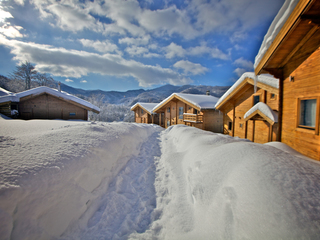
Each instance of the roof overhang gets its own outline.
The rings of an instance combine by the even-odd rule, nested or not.
[[[300,0],[288,18],[259,62],[256,66],[255,73],[257,75],[268,72],[279,78],[282,74],[282,70],[306,43],[310,45],[307,51],[304,51],[304,59],[311,55],[320,45],[320,32],[319,28],[320,24],[320,0]],[[299,60],[302,64],[303,59]]]
[[[131,109],[131,111],[134,111],[139,107],[145,111],[149,114],[152,115],[150,114],[154,114],[148,110],[138,103],[136,103]]]
[[[238,85],[227,97],[216,106],[216,109],[219,110],[228,102],[241,90],[246,86],[249,84],[254,86],[254,79],[248,77],[246,78],[245,78],[243,82]],[[271,93],[273,93],[277,95],[279,94],[279,89],[268,85],[264,83],[257,81],[256,80],[256,85],[257,87],[265,90]]]
[[[199,111],[201,111],[201,108],[192,103],[191,103],[183,98],[175,94],[172,94],[171,96],[166,99],[156,106],[153,110],[153,112],[157,112],[158,111],[171,101],[175,99],[177,99],[181,101]]]
[[[278,122],[278,113],[274,111],[268,106],[264,103],[261,102],[255,105],[244,114],[244,121],[247,121],[253,119],[258,115],[259,116],[263,119],[267,121],[270,125],[273,125]]]

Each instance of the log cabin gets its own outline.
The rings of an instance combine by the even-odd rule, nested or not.
[[[159,119],[158,114],[153,112],[152,110],[155,106],[159,104],[160,103],[143,103],[139,102],[137,103],[131,107],[131,111],[134,111],[135,117],[135,122],[138,123],[145,123],[158,124],[159,126]]]
[[[259,143],[264,143],[277,140],[278,116],[278,106],[279,80],[269,76],[262,76],[256,77],[254,73],[247,72],[242,75],[235,83],[219,100],[216,105],[216,109],[223,112],[223,133],[235,137],[244,138]]]
[[[12,116],[14,112],[18,112],[17,117],[25,120],[34,119],[61,119],[65,120],[72,119],[88,120],[88,111],[92,111],[96,113],[100,113],[100,109],[92,104],[84,100],[64,92],[47,87],[42,86],[37,88],[32,89],[18,93],[13,93],[6,95],[0,97],[0,113],[10,117]]]
[[[208,95],[191,94],[181,93],[174,93],[153,108],[153,112],[158,113],[159,119],[159,125],[167,129],[170,125],[182,124],[199,128],[205,130],[220,133],[222,132],[222,121],[223,117],[221,112],[215,109],[215,105],[218,100],[216,97]]]
[[[268,31],[261,46],[254,65],[256,74],[269,73],[280,79],[279,90],[279,139],[284,143],[301,153],[311,158],[320,161],[320,155],[319,116],[320,108],[320,0],[287,0],[275,18]]]

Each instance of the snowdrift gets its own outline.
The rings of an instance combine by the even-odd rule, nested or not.
[[[155,187],[157,196],[157,206],[153,214],[154,220],[149,230],[142,234],[132,234],[131,239],[319,239],[320,233],[320,168],[319,164],[296,157],[269,145],[262,145],[223,135],[205,132],[195,128],[179,125],[169,128],[162,133],[162,157],[157,163],[157,174]]]
[[[0,157],[1,161],[0,174],[0,239],[51,239],[59,237],[67,228],[81,217],[84,212],[90,217],[98,208],[95,200],[105,193],[111,181],[127,163],[130,158],[139,154],[142,143],[153,133],[160,130],[157,126],[120,123],[94,123],[79,121],[40,120],[25,121],[19,120],[8,120],[0,119]]]

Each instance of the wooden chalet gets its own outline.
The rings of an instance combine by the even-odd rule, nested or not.
[[[208,95],[189,94],[181,93],[174,93],[164,100],[155,107],[154,106],[153,112],[158,113],[159,119],[159,125],[163,127],[167,128],[172,125],[182,124],[199,128],[205,130],[216,132],[222,132],[222,121],[223,117],[220,111],[216,110],[214,106],[218,100],[218,98]]]
[[[138,123],[146,123],[159,124],[159,119],[158,114],[153,112],[152,109],[159,103],[143,103],[139,102],[137,103],[131,107],[131,111],[134,111],[135,115],[135,122]]]
[[[59,91],[51,88],[43,86],[15,94],[11,93],[0,97],[0,113],[10,117],[15,114],[12,113],[17,112],[17,117],[25,120],[32,119],[77,119],[88,120],[88,111],[92,111],[96,113],[100,113],[100,109],[92,104],[84,100],[64,92]]]
[[[269,73],[280,79],[279,92],[279,139],[286,144],[303,154],[313,159],[320,160],[319,111],[320,113],[320,0],[294,0],[286,2],[287,6],[283,6],[271,25],[255,61],[255,74]]]
[[[223,112],[223,133],[231,136],[245,138],[258,143],[264,143],[277,140],[278,122],[278,108],[279,80],[269,76],[262,76],[256,77],[254,73],[244,73],[236,82],[219,100],[216,105],[216,109]]]

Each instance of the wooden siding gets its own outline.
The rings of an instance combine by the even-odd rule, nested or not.
[[[136,107],[134,111],[135,113],[135,122],[138,123],[152,123],[152,118],[150,114],[139,106],[137,107]]]
[[[283,104],[282,141],[301,153],[319,161],[320,159],[319,153],[320,151],[320,139],[319,134],[314,130],[305,129],[297,127],[298,109],[298,98],[318,98],[319,102],[320,92],[320,47],[315,52],[308,57],[297,69],[290,74],[288,74],[288,69],[285,75],[288,75],[283,82]],[[293,80],[290,83],[289,76],[293,76]],[[319,121],[316,126],[319,128]]]
[[[183,113],[195,114],[196,110],[193,106],[189,105],[177,98],[173,98],[160,108],[156,111],[160,115],[162,112],[161,118],[161,122],[163,122],[163,127],[167,128],[172,125],[182,124],[199,128],[205,130],[222,133],[223,114],[213,109],[211,110],[207,110],[200,112],[198,110],[197,114],[202,116],[203,122],[199,123],[184,121],[183,116],[179,119],[179,108],[183,106]],[[171,108],[169,113],[168,108]]]
[[[246,122],[244,116],[247,111],[253,107],[253,96],[260,95],[260,102],[264,102],[272,109],[278,111],[278,96],[276,93],[272,98],[272,93],[260,88],[257,88],[257,92],[254,94],[254,85],[248,84],[242,87],[231,99],[220,108],[223,113],[223,133],[232,136],[242,138],[246,138],[254,142],[263,143],[273,140],[276,140],[277,136],[273,136],[272,130],[267,122],[262,120],[256,121],[250,120]],[[232,122],[232,129],[229,130],[229,123]]]
[[[85,109],[62,100],[54,96],[47,94],[43,94],[35,97],[20,101],[18,105],[18,110],[21,118],[24,119],[65,119],[63,120],[72,119],[78,119],[87,120],[88,115],[87,114],[87,110]]]

